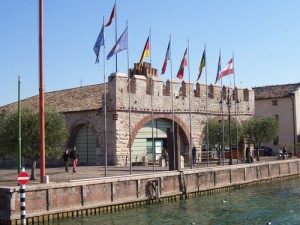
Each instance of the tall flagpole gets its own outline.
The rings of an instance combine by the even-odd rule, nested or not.
[[[237,161],[237,165],[239,162],[239,147],[238,130],[238,123],[237,108],[239,103],[238,98],[238,91],[236,85],[235,79],[235,75],[234,58],[234,52],[233,54],[233,58],[232,56],[233,62],[233,70],[234,68],[233,72],[234,80],[235,96],[235,111],[236,127],[236,141]]]
[[[18,76],[18,173],[22,172],[21,171],[22,163],[22,158],[21,141],[21,112],[20,95],[20,87],[21,85],[20,76]]]
[[[153,110],[153,94],[154,90],[153,77],[151,77],[150,80],[151,84],[150,82],[151,91],[150,89],[151,99],[151,113],[152,129],[152,154],[154,158],[153,163],[153,172],[155,172],[155,165],[156,157],[155,153],[154,138],[154,121],[153,117],[154,119]],[[150,29],[149,33],[149,37],[150,47],[149,45],[150,53],[150,64],[152,67],[151,61],[152,63],[152,59],[151,42],[151,29]]]
[[[174,162],[173,160],[173,170],[175,170],[175,159],[176,161],[175,152],[176,154],[175,149],[175,132],[174,115],[174,96],[173,83],[172,62],[172,58],[171,45],[172,47],[171,40],[171,34],[170,36],[170,59],[171,75],[171,89],[172,105],[172,136],[173,158]]]
[[[115,44],[117,44],[117,0],[115,0]],[[116,60],[116,74],[118,71],[118,66],[117,53],[115,58]]]
[[[128,75],[128,96],[129,114],[129,148],[130,166],[130,174],[132,174],[132,146],[131,139],[131,76],[129,72],[129,55],[128,40],[128,36],[127,37],[127,70],[129,74]],[[127,36],[128,34],[128,21],[126,22]]]
[[[206,60],[205,61],[205,75],[206,79],[205,77],[206,83],[206,140],[207,156],[207,166],[209,166],[209,152],[210,154],[209,147],[209,136],[208,119],[208,94],[207,77],[207,64]],[[206,59],[206,43],[205,45],[205,59]]]
[[[190,137],[189,152],[190,152],[192,148],[192,130],[191,115],[191,98],[190,94],[191,92],[190,88],[191,86],[190,71],[190,65],[189,50],[189,38],[188,41],[188,68],[189,84],[189,89],[188,87],[189,95],[189,113],[190,131],[190,135],[189,139]],[[193,168],[193,161],[191,161],[191,168]]]
[[[103,29],[103,36],[104,40],[103,49],[103,64],[104,82],[104,135],[105,153],[105,177],[107,177],[107,159],[108,155],[107,142],[107,101],[106,84],[106,75],[105,58],[105,29]],[[104,25],[104,16],[103,18],[103,27]]]
[[[223,92],[223,88],[222,79],[224,78],[221,78],[221,96],[222,106],[221,104],[222,110],[222,147],[223,163],[223,167],[225,164],[225,145],[224,134],[225,130],[224,117],[224,103],[223,99],[224,95]]]
[[[45,172],[45,125],[44,104],[44,84],[43,63],[43,0],[39,0],[39,104],[40,124],[40,182],[42,183],[44,182]]]

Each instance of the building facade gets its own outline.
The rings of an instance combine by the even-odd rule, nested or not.
[[[106,161],[108,165],[126,165],[130,162],[135,163],[140,163],[146,158],[151,161],[158,158],[165,147],[169,153],[170,157],[174,157],[175,161],[179,161],[179,156],[183,156],[186,162],[190,157],[190,150],[194,145],[200,153],[201,146],[205,142],[206,131],[205,126],[208,118],[214,118],[220,120],[223,114],[225,120],[229,118],[227,108],[222,112],[220,105],[221,100],[229,97],[239,101],[239,108],[231,107],[231,116],[240,122],[254,115],[254,93],[252,89],[246,89],[227,87],[222,87],[210,84],[200,83],[193,84],[186,81],[180,82],[168,79],[165,84],[157,74],[157,70],[151,67],[150,63],[144,63],[141,71],[135,68],[129,71],[129,80],[127,74],[119,73],[111,73],[106,84],[94,85],[53,92],[45,93],[45,107],[53,107],[64,113],[70,136],[66,145],[68,148],[77,147],[81,163],[103,165]],[[22,100],[22,107],[32,107],[38,109],[38,96]],[[9,108],[16,107],[16,103],[4,107]]]
[[[289,151],[296,153],[297,151],[297,144],[300,140],[300,93],[299,86],[300,88],[300,83],[296,83],[292,84],[278,85],[259,87],[253,88],[255,95],[255,116],[275,116],[278,120],[280,126],[278,137],[274,139],[273,143],[263,143],[263,145],[266,145],[274,149],[277,154],[282,146],[287,146]]]

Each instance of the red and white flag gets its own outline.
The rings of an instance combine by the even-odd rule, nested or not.
[[[234,65],[233,58],[231,58],[226,66],[219,75],[218,78],[218,80],[225,76],[230,75],[234,73]]]
[[[186,57],[187,53],[187,48],[184,53],[183,60],[182,58],[181,64],[179,70],[177,74],[177,78],[182,79],[183,79],[184,73],[184,67],[187,66],[187,61]]]

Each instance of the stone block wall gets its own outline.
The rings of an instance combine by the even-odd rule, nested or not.
[[[26,216],[28,224],[35,222],[43,222],[54,218],[69,217],[86,214],[90,210],[99,211],[104,208],[116,209],[129,206],[134,203],[150,202],[156,199],[166,199],[178,196],[180,197],[195,193],[206,192],[210,193],[222,189],[279,179],[291,176],[299,176],[300,170],[299,171],[300,159],[290,159],[292,160],[278,161],[267,163],[247,164],[223,167],[209,168],[191,169],[180,171],[124,176],[126,177],[112,177],[95,179],[65,183],[58,183],[29,186],[26,187]],[[18,224],[20,218],[19,191],[19,187],[14,187],[10,188],[0,187],[0,224]]]

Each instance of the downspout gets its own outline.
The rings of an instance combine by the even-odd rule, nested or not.
[[[297,122],[296,118],[295,109],[295,94],[294,92],[291,96],[292,104],[293,120],[293,124],[294,140],[294,155],[297,155],[297,137],[296,133],[297,134],[296,130],[297,126],[296,122]]]

